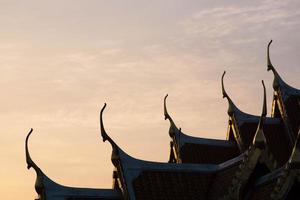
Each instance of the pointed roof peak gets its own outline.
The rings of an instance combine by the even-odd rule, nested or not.
[[[166,96],[164,98],[164,112],[165,120],[167,120],[168,119],[170,123],[170,128],[169,133],[170,137],[173,137],[175,133],[176,133],[178,129],[175,124],[173,120],[169,114],[167,110],[166,102],[168,95],[167,93]]]
[[[263,79],[262,81],[263,89],[263,104],[262,111],[259,122],[258,127],[256,131],[255,138],[254,136],[253,143],[254,145],[259,148],[264,148],[266,143],[266,139],[263,130],[264,121],[267,113],[266,95],[266,90]]]
[[[222,92],[223,98],[227,98],[229,106],[228,109],[228,113],[231,117],[235,111],[241,112],[233,102],[227,93],[225,89],[224,82],[224,77],[226,73],[226,71],[224,71],[222,75],[221,81],[222,87]]]
[[[263,91],[263,105],[261,117],[266,117],[267,113],[267,109],[266,94],[266,90],[265,85],[263,80],[262,79]]]
[[[105,102],[104,105],[101,110],[100,113],[100,121],[101,135],[104,143],[107,139],[108,141],[110,138],[106,132],[104,127],[103,120],[103,113],[107,105]]]
[[[270,55],[270,46],[273,41],[274,40],[270,40],[269,44],[268,42],[267,53],[267,71],[272,70],[272,71],[275,70],[275,69],[271,62]]]
[[[26,137],[25,143],[26,161],[28,170],[29,169],[32,167],[35,171],[37,176],[36,177],[35,188],[36,192],[40,195],[43,195],[44,187],[44,179],[48,179],[47,177],[42,171],[35,163],[32,159],[29,152],[28,144],[29,138],[33,131],[32,127]],[[52,182],[54,181],[49,180]]]
[[[114,161],[117,161],[119,157],[119,147],[117,145],[111,138],[107,133],[104,127],[103,118],[103,113],[106,107],[106,103],[104,103],[104,105],[101,110],[100,113],[100,126],[101,134],[103,141],[103,142],[107,141],[111,144],[113,152],[112,151],[112,155],[111,159],[114,165],[116,165],[116,162]]]
[[[272,42],[272,40],[268,43],[267,52],[267,71],[272,71],[274,76],[273,85],[274,90],[278,90],[280,87],[283,92],[289,94],[293,94],[300,95],[300,90],[292,87],[292,86],[289,85],[284,81],[283,80],[274,67],[271,61],[270,56],[270,46]]]
[[[225,89],[224,84],[224,77],[226,73],[225,69],[222,75],[221,81],[222,87],[222,94],[224,99],[225,97],[228,98],[229,98],[229,97]]]
[[[26,137],[25,144],[26,159],[27,167],[29,170],[32,166],[36,171],[40,171],[39,167],[38,167],[32,159],[29,152],[28,143],[29,138],[33,131],[32,127]]]
[[[167,110],[166,102],[168,95],[167,93],[164,98],[164,112],[165,120],[167,119],[171,120],[169,119],[171,118]]]
[[[275,84],[279,84],[280,81],[282,81],[281,77],[279,75],[273,65],[270,58],[270,45],[272,44],[273,40],[270,40],[269,44],[268,42],[267,53],[267,71],[271,71],[270,70],[273,72],[274,76],[274,81],[273,85],[274,89],[277,87],[279,86]]]

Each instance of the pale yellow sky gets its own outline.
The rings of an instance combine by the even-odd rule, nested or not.
[[[295,87],[300,88],[299,75],[300,39],[299,41],[300,19],[299,2],[295,0],[281,1],[234,1],[218,2],[192,0],[156,1],[76,1],[72,0],[32,1],[8,1],[0,0],[0,90],[2,94],[0,100],[0,118],[2,127],[0,137],[0,155],[2,159],[0,170],[0,188],[1,198],[9,200],[22,199],[33,199],[36,195],[34,189],[35,174],[33,170],[28,171],[25,163],[24,140],[30,128],[34,129],[29,145],[32,157],[49,177],[63,185],[100,188],[110,188],[112,183],[111,145],[102,142],[99,132],[99,111],[105,101],[108,105],[105,115],[105,125],[112,138],[127,152],[132,156],[148,160],[167,162],[169,151],[168,123],[163,116],[163,96],[168,93],[168,108],[171,115],[182,130],[195,136],[214,138],[224,138],[227,130],[227,101],[222,98],[220,81],[223,70],[227,71],[225,82],[228,92],[236,103],[242,110],[254,114],[260,113],[262,93],[260,81],[264,79],[267,87],[269,108],[272,95],[272,74],[266,71],[266,46],[270,39],[274,40],[271,49],[273,63],[286,81]]]

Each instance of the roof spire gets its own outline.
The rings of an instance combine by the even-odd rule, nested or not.
[[[167,93],[166,96],[164,98],[164,112],[165,120],[167,120],[168,119],[170,123],[170,128],[169,133],[170,137],[173,137],[176,131],[177,129],[178,131],[178,129],[175,124],[173,120],[169,114],[167,110],[166,102],[168,95]]]
[[[283,82],[281,78],[274,67],[271,61],[270,56],[270,46],[272,42],[272,40],[270,40],[269,44],[268,42],[267,55],[267,71],[272,71],[274,76],[273,85],[274,90],[277,90],[279,88],[280,82]]]
[[[267,65],[268,65],[267,70],[270,71],[270,69],[273,73],[274,77],[273,83],[273,87],[275,91],[279,89],[280,87],[281,92],[285,93],[289,95],[294,94],[294,95],[298,95],[300,94],[300,90],[292,87],[285,82],[283,80],[278,73],[272,64],[270,58],[269,52],[270,46],[272,42],[272,40],[271,40],[268,45],[267,52],[267,56],[268,60]]]
[[[253,142],[253,144],[259,148],[264,148],[266,143],[266,139],[264,135],[263,128],[263,124],[267,113],[266,96],[266,89],[264,83],[264,82],[262,79],[263,91],[264,91],[263,96],[263,106],[262,111],[259,122]]]
[[[32,166],[36,171],[40,171],[39,167],[37,166],[31,158],[28,148],[28,141],[30,136],[33,131],[33,129],[31,128],[26,138],[25,143],[26,160],[27,164],[27,168],[30,169]]]
[[[113,150],[112,154],[111,159],[114,165],[116,166],[117,163],[116,162],[119,158],[118,152],[119,154],[119,148],[115,142],[110,138],[105,130],[103,123],[103,112],[106,107],[106,103],[104,103],[104,105],[101,110],[100,115],[100,125],[101,135],[103,139],[103,141],[104,143],[107,139],[111,145]]]
[[[37,176],[36,178],[35,187],[36,192],[40,195],[43,195],[44,190],[43,177],[44,175],[42,171],[34,162],[31,158],[28,147],[28,141],[30,136],[33,131],[33,129],[31,128],[26,138],[25,142],[25,146],[26,158],[27,168],[30,169],[31,167],[34,168],[35,171]]]
[[[228,95],[225,89],[224,84],[224,77],[226,73],[226,71],[224,71],[221,79],[222,89],[223,98],[227,98],[229,106],[228,109],[228,113],[231,117],[236,109],[237,111],[238,109],[235,105],[231,99]]]
[[[275,70],[275,69],[271,62],[270,55],[269,50],[270,52],[270,46],[272,42],[272,40],[270,40],[269,44],[268,42],[267,55],[267,71],[272,70],[272,71]]]

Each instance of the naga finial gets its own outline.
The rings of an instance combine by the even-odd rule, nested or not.
[[[26,158],[27,167],[29,170],[32,166],[35,170],[39,170],[38,166],[37,166],[31,158],[28,147],[28,142],[29,138],[33,131],[32,127],[27,135],[25,142],[25,146]]]
[[[263,98],[263,102],[262,115],[264,117],[266,117],[267,113],[267,109],[266,96],[266,90],[265,85],[263,79],[262,81],[263,89],[264,93],[262,94],[264,94]]]
[[[272,71],[274,76],[273,85],[274,90],[276,90],[281,86],[279,85],[283,83],[285,84],[282,80],[282,79],[276,70],[271,62],[270,55],[270,46],[272,42],[272,41],[271,39],[268,45],[267,52],[267,71]]]
[[[168,96],[168,94],[166,94],[164,98],[164,112],[165,120],[168,119],[170,119],[170,115],[168,113],[166,105],[166,100]]]
[[[107,104],[105,102],[104,105],[102,108],[100,112],[100,122],[101,134],[103,141],[104,142],[109,139],[109,137],[105,130],[103,122],[103,113],[105,109]]]
[[[222,89],[223,98],[227,98],[229,106],[228,109],[228,113],[231,117],[233,114],[235,109],[236,111],[237,109],[237,108],[227,93],[225,89],[224,82],[224,77],[226,73],[226,71],[224,71],[221,79]]]
[[[267,68],[268,72],[270,70],[274,71],[272,70],[276,70],[275,69],[271,62],[270,55],[270,46],[272,42],[272,40],[270,40],[269,44],[268,42],[267,55]]]
[[[26,158],[27,168],[30,169],[31,167],[35,170],[37,177],[36,175],[35,189],[38,194],[42,196],[44,195],[44,188],[43,177],[45,176],[42,171],[34,162],[31,158],[29,151],[28,144],[28,142],[29,138],[33,131],[33,129],[31,128],[26,138],[25,142],[25,146]]]
[[[101,110],[100,115],[100,123],[101,135],[103,139],[103,141],[104,143],[107,139],[113,146],[116,145],[114,141],[110,138],[106,131],[104,127],[103,120],[103,113],[106,107],[106,103],[104,103],[104,105]]]
[[[265,118],[267,114],[266,96],[266,90],[263,79],[262,81],[263,89],[263,104],[262,111],[259,122],[258,127],[256,131],[256,133],[254,137],[254,142],[253,140],[254,145],[260,148],[264,148],[266,143],[266,139],[264,135],[263,129],[263,125]]]
[[[222,75],[221,81],[222,87],[222,92],[223,98],[228,98],[228,95],[225,89],[224,84],[224,77],[226,73],[226,71],[224,71]]]
[[[167,120],[168,119],[172,125],[176,125],[175,124],[173,120],[169,114],[167,110],[166,102],[168,95],[167,93],[166,96],[164,98],[164,112],[165,120]]]
[[[169,133],[170,137],[173,137],[176,131],[178,130],[173,120],[169,114],[167,110],[166,102],[168,95],[167,93],[166,96],[164,98],[164,112],[165,120],[167,120],[168,119],[170,123],[170,128]]]
[[[118,155],[119,153],[119,148],[115,142],[111,139],[105,130],[103,122],[103,113],[106,107],[106,103],[104,103],[104,105],[101,110],[100,113],[100,125],[101,135],[104,143],[107,139],[108,140],[112,147],[112,151],[113,150],[111,159],[114,165],[117,166],[118,161],[119,157]]]

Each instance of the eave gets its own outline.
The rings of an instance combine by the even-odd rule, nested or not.
[[[77,199],[83,198],[90,199],[118,200],[123,199],[121,194],[119,190],[113,189],[103,189],[87,188],[71,187],[62,185],[57,183],[48,177],[35,163],[31,158],[29,151],[28,145],[28,141],[31,134],[34,131],[31,129],[26,138],[25,144],[26,160],[29,170],[32,166],[37,174],[36,179],[35,188],[38,195],[39,200],[54,200]]]

